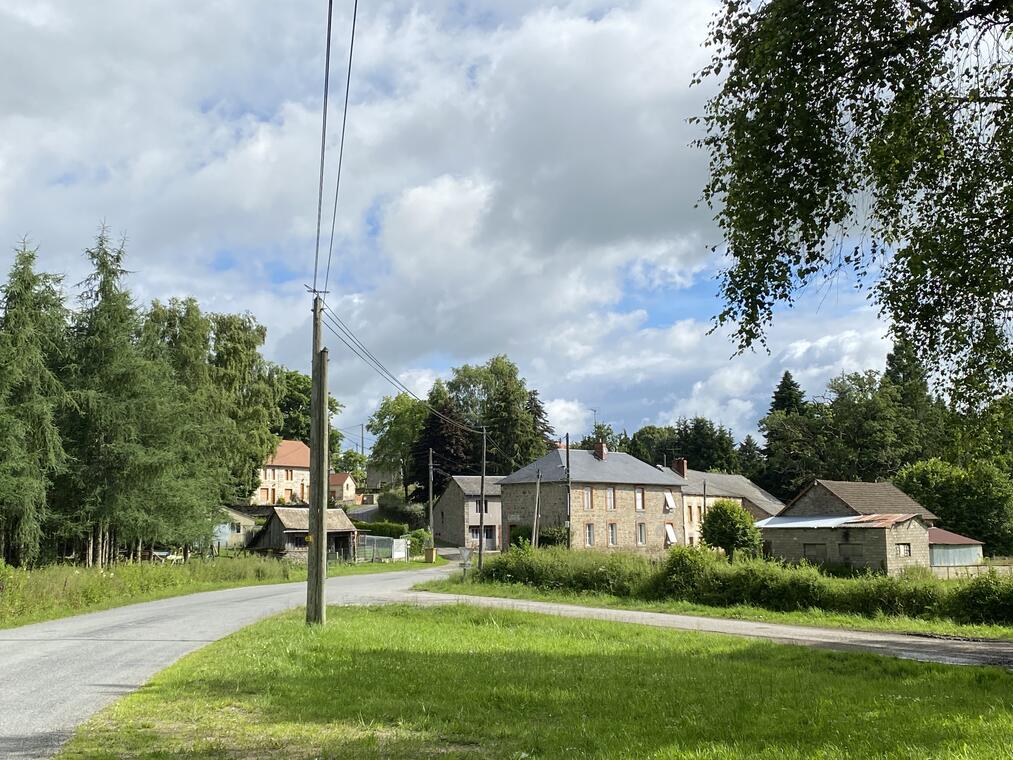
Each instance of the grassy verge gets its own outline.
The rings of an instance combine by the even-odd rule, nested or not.
[[[0,629],[7,628],[130,604],[199,592],[244,586],[306,581],[306,567],[261,557],[238,557],[208,561],[194,560],[182,565],[138,564],[118,564],[104,571],[67,565],[49,566],[32,570],[20,570],[0,565]],[[414,561],[409,563],[332,564],[329,569],[330,577],[430,568],[447,562],[437,557],[437,565]]]
[[[564,603],[584,606],[646,611],[821,627],[958,637],[997,639],[1013,639],[1013,628],[1008,626],[977,624],[960,624],[946,619],[927,619],[884,615],[873,617],[816,610],[802,610],[794,612],[778,612],[750,606],[717,607],[676,600],[650,601],[600,593],[540,590],[523,584],[463,580],[459,575],[448,579],[435,580],[415,585],[415,590]]]
[[[187,657],[82,726],[60,755],[63,760],[118,758],[511,758],[675,758],[719,760],[735,758],[958,758],[1009,757],[1009,736],[1013,734],[1013,674],[997,669],[951,667],[638,626],[458,607],[431,609],[400,607],[331,609],[325,628],[306,628],[298,611],[259,623]]]

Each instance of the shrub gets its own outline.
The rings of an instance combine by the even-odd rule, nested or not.
[[[956,586],[950,593],[945,603],[946,613],[957,621],[972,623],[1013,623],[1013,576],[997,574],[993,569]]]
[[[379,495],[378,504],[381,515],[384,521],[406,523],[410,529],[419,529],[427,527],[426,511],[419,505],[408,505],[400,494],[393,492],[386,492]]]
[[[370,522],[353,520],[352,522],[358,531],[374,535],[395,538],[400,538],[410,533],[409,526],[405,523],[385,521]]]
[[[541,528],[539,532],[539,547],[563,546],[567,546],[569,538],[569,529],[565,526],[560,525],[551,527]]]
[[[701,528],[702,537],[707,545],[722,549],[730,561],[739,553],[744,553],[750,556],[758,556],[762,543],[761,535],[751,514],[737,502],[729,499],[719,499],[706,511]]]
[[[422,529],[418,529],[408,533],[409,541],[409,552],[411,556],[421,555],[426,546],[432,546],[432,535],[428,530]]]
[[[675,546],[670,551],[664,563],[662,573],[664,577],[659,587],[666,595],[679,600],[689,600],[697,593],[707,572],[719,559],[712,551],[699,547]]]

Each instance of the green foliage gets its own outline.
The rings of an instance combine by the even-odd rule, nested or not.
[[[897,486],[940,518],[939,526],[985,542],[984,550],[990,555],[1013,555],[1013,478],[989,462],[972,462],[965,468],[949,464],[938,459],[931,459],[912,464],[902,469],[893,481]]]
[[[396,396],[384,398],[367,424],[367,430],[376,437],[370,456],[370,462],[381,469],[400,474],[405,501],[408,497],[408,475],[413,450],[425,420],[426,412],[424,404],[403,391]]]
[[[387,520],[407,523],[411,529],[427,527],[426,513],[421,506],[406,504],[405,500],[398,494],[393,492],[386,492],[379,495],[378,500],[379,511],[382,517]]]
[[[718,499],[707,509],[701,528],[701,536],[708,546],[722,549],[730,561],[740,554],[755,556],[759,554],[762,543],[761,534],[749,512],[737,502],[729,499]]]
[[[352,520],[353,525],[361,532],[379,536],[384,536],[392,538],[401,538],[410,532],[408,524],[389,521],[380,521],[372,522]]]
[[[620,433],[616,432],[610,424],[604,423],[597,423],[592,432],[584,436],[577,444],[575,448],[593,450],[598,442],[603,442],[609,451],[628,452],[630,445],[630,439],[625,430]]]
[[[410,556],[418,556],[422,555],[425,548],[433,545],[433,538],[431,533],[425,529],[417,529],[412,531],[408,534],[409,542],[409,548]]]
[[[681,418],[673,426],[644,426],[629,439],[628,452],[647,463],[657,465],[667,461],[670,465],[675,457],[688,458],[690,468],[701,470],[712,470],[724,472],[739,472],[739,466],[734,438],[731,430],[704,417],[697,416],[691,419]]]
[[[542,527],[539,532],[539,547],[544,548],[556,546],[566,547],[569,531],[565,526]],[[518,525],[511,528],[510,535],[510,546],[522,547],[531,545],[532,525]]]
[[[543,589],[567,589],[577,591],[601,592],[627,596],[648,595],[657,581],[656,567],[650,560],[642,555],[626,552],[604,552],[584,551],[576,552],[556,547],[535,550],[513,548],[497,556],[487,558],[478,576],[481,581],[520,583]]]
[[[350,447],[343,452],[339,453],[332,449],[335,453],[332,454],[332,469],[336,472],[348,472],[355,482],[358,489],[365,487],[367,474],[366,469],[368,458],[363,454]]]
[[[803,390],[789,371],[786,370],[774,392],[768,414],[779,412],[800,414],[805,411],[806,402]]]
[[[429,502],[429,450],[433,451],[433,498],[438,498],[444,491],[453,475],[472,470],[476,465],[468,460],[472,452],[473,435],[462,428],[465,421],[452,402],[443,381],[438,379],[429,393],[428,403],[432,410],[428,411],[422,429],[414,446],[409,469],[409,482],[415,487],[411,494],[412,501],[419,503]]]
[[[861,283],[872,280],[875,298],[896,335],[907,336],[918,353],[973,399],[987,396],[995,387],[1008,387],[1013,371],[1013,347],[1007,321],[1013,254],[1008,229],[1011,202],[1006,179],[1013,169],[1013,111],[1008,107],[1010,52],[1005,42],[1013,25],[1010,3],[961,1],[938,3],[887,0],[871,5],[864,0],[768,0],[758,3],[724,0],[709,33],[715,57],[700,75],[720,82],[703,115],[706,132],[700,144],[710,152],[710,178],[703,197],[713,207],[732,263],[721,278],[725,305],[718,322],[733,324],[740,349],[762,340],[778,306],[826,278],[845,272]]]
[[[310,420],[312,381],[310,376],[295,370],[282,370],[279,375],[281,393],[278,404],[281,417],[279,424],[272,431],[280,438],[288,440],[298,440],[310,445]],[[339,451],[343,437],[340,431],[331,429],[329,443],[332,450]],[[328,408],[331,416],[338,414],[342,407],[333,397],[328,396]]]

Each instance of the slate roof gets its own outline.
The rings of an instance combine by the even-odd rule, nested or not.
[[[266,462],[266,466],[277,466],[291,468],[299,468],[310,469],[310,449],[303,441],[289,440],[281,440],[273,456]]]
[[[861,514],[906,513],[913,513],[929,520],[938,520],[936,516],[891,483],[887,482],[867,482],[824,480],[816,480],[813,485],[820,484],[848,506]],[[798,500],[810,489],[806,489],[790,503],[789,507]]]
[[[913,513],[904,514],[872,514],[853,516],[773,516],[757,521],[756,526],[762,529],[834,528],[890,528],[921,516]]]
[[[284,531],[309,532],[309,508],[291,507],[274,507],[274,514],[280,522]],[[327,532],[354,532],[356,529],[347,516],[343,509],[326,509]]]
[[[657,485],[677,487],[685,486],[687,481],[670,470],[661,470],[628,454],[609,451],[604,461],[597,459],[591,450],[570,449],[571,482],[576,483],[592,483],[646,485]],[[537,471],[541,470],[541,482],[565,482],[566,449],[556,449],[500,480],[501,485],[536,482]]]
[[[930,527],[928,531],[928,543],[931,545],[983,545],[983,542],[953,532],[938,528]]]
[[[733,496],[745,499],[771,515],[775,515],[784,508],[784,504],[743,475],[718,472],[707,472],[690,469],[686,473],[690,485],[683,488],[683,493],[693,495],[703,495],[703,482],[706,481],[707,496]]]
[[[463,491],[466,496],[475,496],[477,497],[481,495],[481,476],[453,476],[453,479]],[[504,476],[495,476],[487,475],[485,479],[485,493],[486,497],[501,495],[500,483],[504,478]]]

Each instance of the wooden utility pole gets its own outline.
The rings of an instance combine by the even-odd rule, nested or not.
[[[433,540],[433,547],[435,544],[433,518],[433,449],[429,447],[428,458],[428,523],[431,540]]]
[[[360,423],[360,453],[364,456],[364,423]]]
[[[310,446],[311,450],[310,470],[308,571],[306,624],[323,624],[326,620],[326,613],[324,587],[327,573],[326,517],[328,490],[328,438],[329,434],[327,374],[327,349],[322,346],[322,300],[319,294],[315,294],[313,304],[313,336]]]
[[[480,520],[479,525],[480,529],[478,563],[478,568],[480,571],[483,567],[485,536],[485,517],[486,501],[485,490],[486,468],[487,449],[486,442],[486,426],[482,427],[482,460],[480,490]]]
[[[566,515],[567,537],[567,548],[572,548],[572,538],[571,540],[572,528],[571,521],[572,487],[570,469],[570,436],[568,432],[565,439],[566,451],[565,459],[566,473]]]
[[[532,528],[532,533],[531,544],[533,548],[538,548],[539,522],[540,483],[541,481],[541,471],[539,468],[536,473],[536,485],[534,507],[534,516]]]

